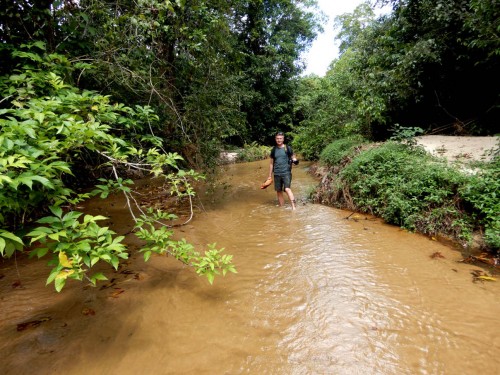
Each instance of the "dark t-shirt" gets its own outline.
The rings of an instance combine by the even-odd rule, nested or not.
[[[282,148],[275,147],[274,156],[274,174],[282,175],[285,174],[289,173],[290,171],[289,159],[286,150],[286,146]]]

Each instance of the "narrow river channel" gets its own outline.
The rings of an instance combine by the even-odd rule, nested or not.
[[[58,294],[44,284],[49,271],[44,262],[20,260],[16,272],[11,261],[2,263],[0,284],[0,374],[249,374],[500,374],[500,282],[473,283],[470,272],[479,267],[457,262],[462,257],[457,250],[422,236],[406,232],[369,216],[347,212],[307,202],[305,198],[316,182],[307,172],[305,162],[294,170],[293,190],[299,201],[297,210],[277,207],[272,187],[260,191],[259,186],[267,174],[268,161],[229,165],[225,173],[227,188],[218,198],[202,197],[204,212],[197,214],[192,222],[181,228],[178,234],[200,247],[215,242],[233,257],[239,273],[217,278],[212,286],[188,268],[169,258],[157,256],[145,264],[137,254],[114,277],[108,288],[86,288],[74,282]],[[17,331],[17,323],[40,320],[39,326]],[[126,209],[121,204],[114,207],[115,215],[126,215]],[[18,271],[23,285],[13,288]],[[443,258],[430,258],[439,251]]]

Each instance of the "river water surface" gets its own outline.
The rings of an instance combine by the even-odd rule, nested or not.
[[[106,270],[111,281],[93,289],[73,281],[59,294],[43,284],[49,270],[44,263],[19,259],[18,265],[5,261],[0,269],[0,374],[355,374],[500,374],[500,288],[497,282],[473,283],[470,272],[478,267],[456,262],[462,258],[457,250],[422,236],[405,232],[366,215],[356,214],[306,202],[305,197],[317,182],[306,173],[307,165],[301,165],[294,170],[293,190],[299,202],[297,211],[277,206],[273,189],[260,190],[259,185],[267,174],[268,161],[229,165],[225,174],[227,186],[223,195],[202,197],[204,211],[196,214],[195,219],[176,233],[202,248],[213,242],[233,256],[238,273],[217,278],[212,286],[192,270],[169,258],[158,256],[143,264],[140,255],[135,255],[117,272]],[[121,202],[97,208],[124,228],[113,228],[124,233],[130,229],[119,219],[128,213]],[[37,322],[25,329],[17,331],[18,323]],[[444,258],[430,258],[438,251]]]

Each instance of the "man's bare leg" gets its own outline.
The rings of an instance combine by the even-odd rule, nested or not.
[[[294,195],[291,189],[290,188],[286,188],[285,191],[286,192],[290,202],[292,206],[292,209],[295,210],[296,208],[295,204],[295,200]]]
[[[283,206],[284,204],[284,199],[283,192],[279,191],[277,191],[277,195],[279,206]]]

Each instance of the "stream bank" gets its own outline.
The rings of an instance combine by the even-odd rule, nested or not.
[[[311,196],[314,202],[358,212],[372,214],[405,229],[426,235],[433,239],[451,243],[464,255],[464,260],[485,265],[498,274],[499,261],[498,256],[499,220],[493,212],[500,204],[496,193],[498,182],[498,137],[474,137],[424,136],[415,138],[415,146],[407,146],[393,142],[387,142],[379,144],[367,143],[360,144],[355,141],[341,140],[332,143],[323,152],[319,162],[312,166],[311,172],[320,182]]]

